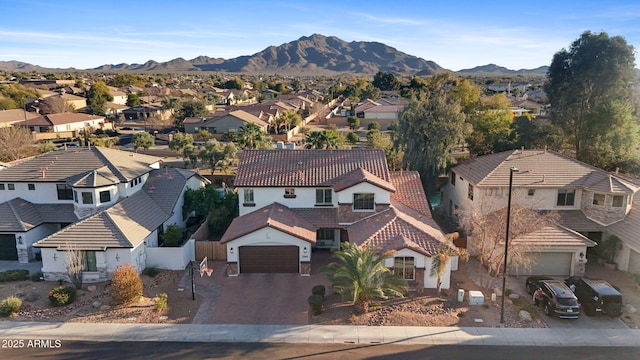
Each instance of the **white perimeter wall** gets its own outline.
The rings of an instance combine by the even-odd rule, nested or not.
[[[181,247],[150,247],[146,248],[146,267],[153,267],[171,270],[184,270],[190,262],[195,260],[195,239],[190,239]]]

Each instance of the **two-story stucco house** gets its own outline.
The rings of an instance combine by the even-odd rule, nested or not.
[[[443,198],[440,209],[454,219],[461,214],[473,212],[479,214],[505,208],[507,204],[509,176],[513,167],[512,203],[536,210],[557,212],[560,218],[558,226],[538,230],[513,241],[526,241],[531,247],[530,255],[533,261],[529,274],[541,275],[583,275],[588,247],[596,246],[596,242],[616,233],[611,230],[616,229],[624,245],[619,257],[618,267],[623,270],[634,268],[640,270],[640,241],[637,234],[623,234],[620,225],[630,217],[633,206],[633,199],[638,193],[640,184],[552,151],[542,150],[513,150],[464,160],[450,170],[448,183],[442,188]],[[473,239],[469,239],[469,247],[473,250]]]
[[[389,172],[383,150],[245,150],[242,154],[235,183],[239,196],[239,214],[220,240],[227,245],[227,261],[230,275],[257,272],[287,272],[309,275],[313,250],[320,248],[336,249],[343,242],[374,246],[382,252],[392,251],[393,257],[385,264],[419,288],[435,288],[437,278],[430,276],[431,257],[446,238],[433,219],[417,172]],[[451,268],[457,269],[457,258],[450,262],[443,280],[443,288],[449,288]]]
[[[158,234],[168,226],[175,224],[184,228],[186,220],[182,211],[185,189],[202,187],[207,181],[192,171],[160,168],[161,158],[107,148],[91,147],[53,151],[21,162],[2,170],[0,178],[0,259],[7,260],[32,261],[38,251],[42,259],[42,271],[46,280],[66,279],[66,257],[69,250],[82,251],[85,264],[84,281],[105,281],[119,264],[131,263],[140,271],[146,267],[145,248],[158,246]]]

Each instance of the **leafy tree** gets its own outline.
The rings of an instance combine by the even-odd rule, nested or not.
[[[35,155],[34,140],[31,133],[26,129],[19,127],[15,127],[6,127],[0,128],[0,161],[8,162],[29,156]]]
[[[370,149],[384,149],[389,147],[390,143],[389,139],[384,137],[381,131],[377,129],[373,129],[368,132],[366,138],[366,147]]]
[[[469,79],[463,79],[458,81],[453,91],[453,95],[460,103],[463,112],[469,116],[474,114],[480,110],[482,104],[480,99],[482,92],[481,88],[473,84]]]
[[[455,163],[453,152],[456,147],[464,143],[465,138],[471,130],[467,122],[457,99],[449,94],[450,89],[447,85],[448,76],[437,76],[430,79],[429,88],[423,91],[417,96],[412,98],[409,104],[400,116],[396,138],[396,144],[404,153],[403,161],[405,168],[419,172],[428,192],[432,191],[437,176],[442,173],[451,165]]]
[[[20,84],[0,84],[0,99],[4,98],[4,100],[0,101],[0,110],[24,108],[27,103],[40,97],[41,95],[38,89],[28,88]]]
[[[129,93],[128,92],[127,97],[126,105],[131,107],[140,105],[141,101],[140,96],[136,93]]]
[[[195,211],[196,215],[203,216],[209,216],[209,228],[212,234],[218,236],[224,233],[232,221],[238,214],[238,209],[237,194],[232,192],[226,192],[223,197],[218,190],[212,184],[208,184],[204,188],[196,189],[187,189],[185,192],[185,200],[183,208],[183,214],[189,214]]]
[[[206,105],[200,100],[188,100],[181,103],[179,108],[176,114],[176,127],[182,128],[182,123],[185,118],[190,117],[202,117],[208,115],[209,111],[206,109]]]
[[[359,142],[360,140],[359,136],[355,133],[353,132],[349,132],[347,135],[347,141],[352,144],[355,144]]]
[[[133,135],[132,140],[133,145],[136,152],[138,148],[142,148],[146,150],[150,148],[151,146],[155,145],[155,140],[153,136],[147,132],[138,132]]]
[[[87,98],[87,109],[90,114],[99,115],[104,115],[106,101],[107,102],[113,101],[113,97],[104,82],[100,81],[96,81],[90,88]]]
[[[291,111],[287,110],[282,113],[281,118],[285,126],[287,131],[301,124],[302,122],[302,118],[298,113]]]
[[[51,96],[44,99],[40,100],[40,103],[38,107],[39,113],[45,115],[49,114],[53,114],[73,111],[74,109],[72,105],[67,105],[64,100],[61,96]]]
[[[383,91],[398,90],[400,87],[400,81],[396,78],[394,74],[390,73],[379,72],[374,75],[373,86]]]
[[[245,88],[245,85],[243,81],[238,77],[234,77],[226,82],[225,81],[224,88],[229,89],[234,89],[241,90]]]
[[[340,138],[338,134],[334,130],[326,129],[322,131],[314,131],[310,132],[304,140],[305,148],[310,149],[338,149],[340,146]]]
[[[372,122],[368,124],[367,127],[368,130],[380,130],[380,124],[377,122]]]
[[[360,127],[360,120],[358,117],[354,116],[349,116],[347,119],[348,125],[349,123],[349,128],[354,131]]]
[[[170,110],[172,114],[181,107],[181,99],[176,97],[166,97],[161,100],[162,108],[166,110]]]
[[[184,150],[189,147],[193,147],[193,138],[190,134],[186,134],[178,132],[173,136],[168,145],[170,149],[179,152],[183,154],[183,160],[187,160],[188,154]]]
[[[496,94],[491,97],[482,103],[483,110],[478,114],[472,117],[473,132],[467,140],[471,153],[477,155],[481,155],[508,150],[512,148],[511,137],[512,114],[510,108],[510,103],[504,94]]]
[[[354,244],[342,243],[339,251],[332,253],[338,261],[329,264],[321,269],[331,283],[331,288],[337,293],[351,298],[356,313],[368,313],[370,302],[375,299],[386,299],[390,297],[402,297],[408,289],[406,281],[399,276],[394,274],[391,269],[384,266],[385,260],[391,256],[387,254],[378,254],[374,248],[370,247],[361,248]]]
[[[626,40],[619,36],[609,37],[606,32],[596,33],[586,31],[566,49],[561,50],[555,54],[547,73],[547,81],[543,87],[549,99],[552,120],[564,130],[565,136],[573,147],[577,159],[605,169],[611,169],[618,165],[625,165],[631,162],[628,150],[637,148],[640,141],[637,118],[633,116],[634,106],[632,79],[635,79],[635,59],[633,46],[627,44]]]

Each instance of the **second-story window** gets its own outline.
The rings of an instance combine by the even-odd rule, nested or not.
[[[332,190],[330,189],[316,189],[316,205],[331,205],[332,203]]]
[[[85,204],[93,204],[93,193],[91,192],[82,192],[82,203]]]
[[[296,196],[295,192],[295,188],[285,188],[284,198],[295,198]]]
[[[73,195],[73,191],[72,187],[66,184],[56,184],[58,201],[59,200],[72,200],[74,199]]]
[[[353,193],[353,210],[374,210],[375,208],[374,197],[374,193]]]
[[[594,193],[593,198],[593,205],[597,205],[602,206],[605,204],[605,200],[606,198],[605,194]]]
[[[468,187],[468,198],[473,201],[474,197],[474,190],[473,185],[469,184]]]
[[[575,189],[560,189],[558,190],[557,201],[557,206],[572,206],[574,205],[575,197]]]
[[[15,184],[11,183],[10,183],[8,185],[7,183],[8,189],[9,190],[15,190]]]
[[[106,203],[111,201],[110,191],[101,191],[99,194],[101,204],[102,203]]]
[[[0,184],[0,190],[5,190],[5,184],[1,183]]]
[[[35,184],[30,183],[29,185],[28,183],[28,190],[33,191],[35,190]]]
[[[254,204],[254,190],[252,189],[245,189],[243,190],[244,202],[246,204]]]
[[[623,207],[624,201],[624,196],[622,195],[614,195],[613,197],[612,206],[615,207]]]

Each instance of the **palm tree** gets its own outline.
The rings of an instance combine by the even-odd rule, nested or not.
[[[241,127],[238,134],[239,140],[239,145],[244,149],[254,149],[258,148],[263,147],[268,143],[270,138],[266,136],[262,130],[258,125],[252,123],[248,123]]]
[[[324,140],[325,142],[325,137],[324,137],[322,132],[318,131],[311,131],[304,140],[306,150],[307,149],[321,149],[325,147]]]
[[[469,257],[466,249],[457,248],[452,244],[454,239],[458,236],[458,232],[447,236],[446,241],[441,243],[436,252],[432,256],[432,262],[430,272],[430,276],[437,276],[437,290],[440,294],[442,282],[442,277],[451,258],[456,256],[465,261],[467,261]]]
[[[334,257],[338,260],[322,268],[321,272],[325,273],[331,283],[331,287],[336,293],[352,298],[355,312],[360,314],[368,312],[370,302],[375,298],[386,299],[392,296],[403,297],[409,286],[403,278],[393,273],[391,269],[384,266],[384,261],[391,255],[385,254],[378,254],[375,248],[368,246],[361,248],[358,245],[343,243],[340,250],[334,252]]]

